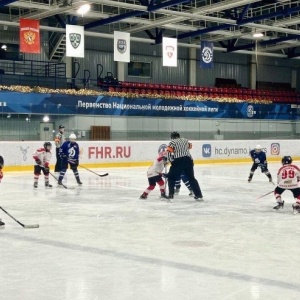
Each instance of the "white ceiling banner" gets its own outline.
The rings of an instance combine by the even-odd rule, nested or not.
[[[171,38],[163,37],[162,48],[163,46],[163,66],[176,67],[177,67],[177,39],[175,38]]]
[[[126,62],[130,62],[130,33],[124,32],[114,31],[114,61]]]
[[[84,56],[84,28],[83,26],[71,25],[66,25],[66,56],[69,57],[79,57],[83,58]]]

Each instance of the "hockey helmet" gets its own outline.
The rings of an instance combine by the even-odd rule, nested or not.
[[[256,144],[255,151],[258,152],[262,151],[262,149],[261,145],[258,144],[257,146]]]
[[[73,139],[75,141],[77,138],[75,134],[73,133],[71,134],[70,134],[69,138],[72,142]]]
[[[64,129],[65,127],[66,126],[60,125],[59,124],[59,129]]]
[[[180,134],[176,131],[172,131],[174,132],[171,132],[171,139],[173,139],[180,138]]]
[[[291,156],[284,156],[282,159],[282,163],[283,165],[290,164],[291,164],[293,160],[292,160]]]
[[[51,142],[45,142],[44,144],[44,148],[45,150],[49,150],[53,147],[52,146]]]

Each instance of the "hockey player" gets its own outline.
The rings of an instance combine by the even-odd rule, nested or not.
[[[188,189],[190,193],[189,192],[189,196],[194,196],[193,191],[189,182],[189,178],[184,174],[181,174],[179,178],[175,181],[175,189],[174,194],[177,195],[179,194],[181,186],[181,181],[183,182]]]
[[[2,156],[0,154],[0,184],[3,177],[3,174],[4,160]],[[2,220],[1,218],[0,221],[0,228],[4,228],[5,226],[5,224]]]
[[[49,166],[51,159],[52,155],[51,152],[52,144],[49,142],[45,142],[43,148],[38,148],[34,154],[33,155],[33,159],[35,160],[34,171],[34,188],[38,188],[38,181],[40,174],[41,176],[41,171],[43,172],[45,181],[45,186],[49,188],[53,187],[52,186],[49,182]]]
[[[147,174],[149,185],[147,188],[140,197],[140,199],[147,199],[149,193],[155,188],[156,184],[156,182],[159,186],[161,194],[161,198],[163,198],[168,199],[168,198],[165,193],[164,185],[164,181],[162,178],[162,173],[164,169],[167,164],[167,157],[164,155],[159,155],[148,169]]]
[[[60,148],[65,141],[65,137],[64,133],[65,127],[62,125],[60,125],[59,128],[59,130],[55,137],[56,155],[56,163],[55,167],[54,172],[59,173],[61,170],[62,161],[61,160],[60,153],[59,155]]]
[[[65,141],[61,147],[60,149],[60,153],[62,161],[62,168],[59,176],[58,183],[59,186],[62,186],[62,181],[64,177],[69,164],[75,176],[76,180],[79,185],[82,185],[82,181],[81,183],[80,178],[77,168],[79,164],[79,146],[77,142],[76,141],[77,137],[73,132],[69,137],[69,141]]]
[[[259,166],[261,168],[261,172],[265,174],[269,179],[269,182],[273,182],[272,179],[272,177],[268,169],[268,166],[265,152],[262,151],[262,147],[259,145],[257,145],[254,149],[250,151],[250,155],[253,161],[253,165],[252,165],[248,179],[248,182],[251,182],[255,171]]]
[[[273,208],[277,210],[284,207],[284,202],[281,197],[281,195],[285,190],[289,190],[293,193],[296,203],[292,205],[295,213],[298,212],[300,213],[300,188],[298,187],[298,183],[300,180],[300,169],[296,165],[292,164],[292,160],[291,156],[284,156],[282,159],[282,167],[278,170],[277,177],[277,182],[278,184],[274,191],[275,199],[276,197],[277,205]]]

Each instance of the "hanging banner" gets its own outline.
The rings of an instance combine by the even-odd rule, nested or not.
[[[35,53],[39,54],[40,52],[40,35],[39,20],[25,19],[20,18],[20,31],[19,29],[20,36],[20,52],[27,53]]]
[[[83,58],[84,56],[84,27],[82,26],[70,25],[66,25],[66,56],[69,57],[79,57]]]
[[[114,61],[126,62],[130,62],[130,33],[115,31],[114,32]]]
[[[177,67],[177,39],[173,38],[169,38],[163,37],[162,48],[163,46],[163,66],[176,67]]]
[[[200,67],[203,68],[213,68],[213,43],[211,42],[201,41],[201,48],[200,63]]]

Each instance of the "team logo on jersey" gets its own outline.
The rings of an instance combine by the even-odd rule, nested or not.
[[[75,151],[76,146],[74,146],[68,149],[68,155],[70,158],[74,158],[74,157],[76,153],[76,149]]]
[[[122,54],[126,52],[127,48],[127,43],[125,39],[118,39],[117,42],[117,50]]]
[[[80,44],[81,40],[81,35],[77,33],[70,33],[69,35],[69,39],[71,44],[74,49],[77,49]]]
[[[280,144],[278,143],[272,143],[271,146],[271,155],[279,155],[280,153]]]
[[[161,144],[163,145],[160,145],[158,149],[158,153],[159,155],[163,155],[165,153],[168,146],[165,144]]]
[[[209,144],[203,144],[202,147],[202,156],[205,157],[211,157],[211,145]]]

